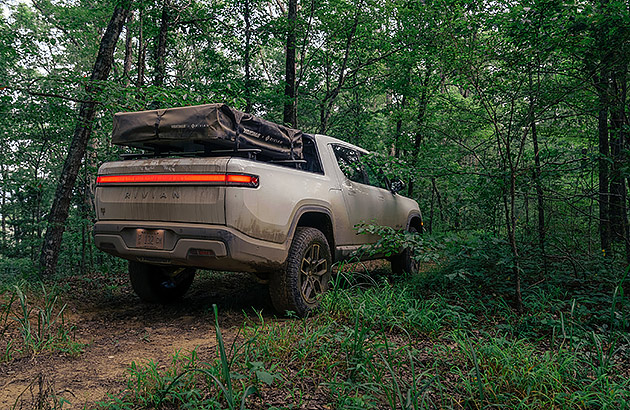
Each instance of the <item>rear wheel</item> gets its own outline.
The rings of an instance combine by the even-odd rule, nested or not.
[[[154,265],[132,261],[129,261],[129,273],[132,286],[136,294],[145,302],[158,303],[166,304],[181,298],[185,294],[192,284],[196,272],[194,268],[172,267],[167,267]]]
[[[328,288],[331,275],[331,268],[332,260],[329,245],[323,233],[316,228],[301,227],[296,230],[289,252],[284,271],[272,276],[270,283],[270,292],[273,304],[276,310],[282,313],[289,311],[295,312],[300,316],[305,316],[317,309],[324,293]]]
[[[403,250],[400,254],[392,256],[390,259],[392,273],[396,274],[409,273],[418,273],[418,262],[413,259],[413,255],[411,250],[408,248]],[[411,233],[417,233],[418,231],[414,226],[410,226],[408,230]]]

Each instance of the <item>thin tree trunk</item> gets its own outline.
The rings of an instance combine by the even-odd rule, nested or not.
[[[628,115],[626,110],[627,98],[627,79],[628,61],[623,61],[618,64],[614,73],[613,84],[614,95],[615,99],[613,121],[617,136],[616,141],[612,142],[612,133],[611,136],[611,144],[614,143],[613,162],[613,173],[614,177],[611,177],[611,195],[614,191],[617,201],[616,202],[617,208],[613,210],[611,205],[611,212],[619,223],[616,227],[617,241],[624,243],[627,264],[630,264],[630,228],[628,220],[628,188],[624,174],[624,169],[628,163],[628,153],[630,136],[627,130],[629,126]]]
[[[144,43],[143,18],[143,9],[144,8],[140,7],[139,12],[139,29],[138,52],[137,70],[138,69],[136,84],[137,87],[141,87],[144,85],[145,67],[146,46]]]
[[[406,107],[406,95],[403,95],[402,100],[400,106],[401,114],[397,121],[396,126],[396,131],[394,145],[394,153],[396,158],[399,158],[400,154],[400,139],[402,134],[402,130],[404,111]]]
[[[251,36],[252,38],[250,15],[251,13],[249,0],[244,0],[244,10],[243,10],[245,26],[245,39],[244,62],[245,76],[244,83],[245,99],[246,105],[244,111],[249,113],[253,110],[252,95],[251,62]]]
[[[288,9],[288,29],[286,47],[285,87],[285,94],[283,120],[285,124],[293,127],[297,127],[297,113],[295,88],[296,70],[296,35],[297,13],[297,0],[289,0]]]
[[[440,218],[440,220],[444,223],[445,220],[443,210],[442,200],[441,195],[438,189],[435,178],[433,176],[431,179],[433,191],[435,193],[437,200],[438,207]]]
[[[507,230],[508,242],[512,251],[513,259],[513,263],[512,274],[514,279],[515,291],[515,303],[518,313],[522,314],[524,309],[522,299],[520,268],[520,257],[516,240],[516,228],[517,222],[515,213],[516,203],[516,177],[518,168],[518,164],[523,152],[526,134],[519,145],[520,147],[517,157],[513,159],[512,144],[512,136],[508,133],[504,139],[499,132],[496,132],[497,146],[501,161],[503,171],[509,171],[509,182],[503,186],[503,198],[505,214],[505,225]]]
[[[628,190],[630,190],[630,178],[627,178],[626,183],[626,189],[624,192],[624,202],[626,210],[626,222],[625,241],[626,263],[630,266],[630,225],[627,218],[627,210],[630,208],[628,203],[630,195],[629,196]],[[626,126],[630,126],[630,121],[629,123],[626,118]],[[626,153],[626,164],[628,160],[628,155]],[[628,146],[628,139],[626,142]]]
[[[541,170],[540,153],[536,122],[534,114],[535,110],[535,105],[534,96],[530,94],[530,123],[534,153],[534,161],[535,165],[534,170],[534,178],[537,201],[538,226],[537,226],[539,246],[541,253],[545,274],[547,274],[547,261],[545,245],[546,240],[545,221],[544,194],[541,178]],[[533,80],[530,72],[529,82],[531,94],[533,94]]]
[[[420,148],[424,131],[424,123],[426,111],[427,110],[429,94],[428,89],[432,66],[430,61],[427,66],[422,84],[423,86],[421,95],[418,102],[418,111],[416,119],[416,131],[414,139],[414,145],[412,151],[412,164],[414,168],[417,163]],[[413,179],[410,179],[408,185],[408,196],[412,198],[414,187],[414,183]]]
[[[609,215],[609,195],[608,191],[609,187],[608,158],[610,154],[609,150],[608,127],[608,75],[603,68],[597,81],[596,79],[596,88],[599,100],[598,129],[599,151],[599,196],[599,222],[600,244],[601,248],[604,253],[608,254],[610,250],[611,237]]]
[[[529,225],[530,220],[529,217],[529,190],[526,191],[528,192],[524,192],[523,195],[524,206],[525,214],[525,223],[528,227]]]
[[[159,31],[157,41],[155,55],[155,69],[153,85],[157,87],[163,87],[166,74],[166,49],[168,33],[170,21],[170,10],[169,12],[170,5],[168,0],[165,0],[163,4]],[[154,105],[159,105],[159,102],[154,102]]]
[[[363,111],[361,104],[359,93],[356,89],[352,89],[352,95],[353,99],[351,109],[351,114],[353,118],[353,122],[352,139],[354,144],[360,144],[362,133],[362,126],[363,124],[361,115]]]
[[[1,194],[0,203],[1,225],[0,246],[0,251],[4,251],[6,243],[6,189],[8,181],[8,178],[6,178],[6,171],[4,163],[0,163],[0,174],[2,178],[2,183],[0,186],[0,196]]]
[[[509,199],[507,193],[503,195],[505,211],[505,216],[508,239],[513,256],[513,261],[512,274],[514,278],[515,290],[515,302],[518,313],[522,314],[524,309],[523,308],[520,272],[518,246],[517,246],[515,233],[516,227],[515,209],[516,191],[516,177],[514,169],[510,169]],[[509,145],[507,146],[507,155],[510,156]]]
[[[18,211],[18,207],[14,207],[13,212],[13,217],[12,222],[14,235],[13,236],[16,249],[19,249],[21,234],[20,227],[21,225],[19,220]]]
[[[123,68],[123,79],[125,86],[129,85],[131,80],[130,78],[130,74],[132,66],[133,50],[131,25],[133,21],[133,13],[130,11],[126,26],[125,43],[125,54]]]
[[[625,159],[626,133],[624,129],[626,125],[625,104],[625,72],[627,67],[624,63],[611,72],[612,85],[611,89],[612,93],[611,116],[610,143],[612,165],[610,171],[610,193],[609,206],[611,233],[611,239],[616,242],[626,242],[628,226],[627,212],[626,207],[626,190],[625,179],[623,173],[623,169],[625,165]]]
[[[320,103],[320,133],[324,134],[327,132],[329,121],[334,105],[334,103],[346,81],[348,75],[347,70],[350,53],[359,22],[359,10],[357,9],[350,31],[346,40],[344,55],[340,69],[338,79],[333,89],[331,86],[329,77],[332,71],[330,63],[327,67],[326,78],[327,91],[324,98]]]
[[[432,234],[433,221],[434,215],[434,210],[435,194],[435,190],[432,190],[431,192],[430,209],[428,225],[428,234]]]
[[[106,30],[101,40],[99,51],[95,62],[90,80],[86,88],[87,101],[80,103],[79,114],[73,137],[56,190],[48,220],[48,224],[40,257],[40,266],[43,275],[50,275],[55,271],[61,246],[65,223],[67,219],[72,192],[91,133],[97,105],[95,97],[101,90],[99,83],[106,80],[111,70],[115,47],[129,12],[130,2],[123,2],[116,6]]]
[[[516,198],[516,176],[514,170],[512,170],[511,177],[510,191],[511,205],[511,219],[512,225],[510,231],[510,242],[514,258],[514,263],[513,272],[515,280],[515,293],[517,310],[521,315],[523,312],[523,306],[521,285],[520,266],[520,258],[516,241],[515,233],[516,229],[515,204]]]

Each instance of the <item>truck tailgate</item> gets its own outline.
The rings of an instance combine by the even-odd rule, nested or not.
[[[99,168],[95,200],[97,220],[136,221],[158,221],[215,224],[225,225],[225,186],[211,182],[213,177],[225,174],[229,157],[217,158],[167,158],[121,161],[105,163]]]

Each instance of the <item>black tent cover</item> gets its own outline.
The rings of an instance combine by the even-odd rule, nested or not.
[[[224,104],[207,104],[202,105],[133,112],[121,112],[114,115],[112,138],[114,144],[155,151],[190,151],[238,149],[259,149],[261,155],[274,160],[302,160],[302,132],[268,121],[256,116],[236,110]]]

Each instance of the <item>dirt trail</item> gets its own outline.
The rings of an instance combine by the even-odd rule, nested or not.
[[[33,357],[23,357],[0,365],[0,409],[10,409],[16,403],[31,403],[40,390],[39,381],[52,388],[55,394],[71,402],[71,406],[63,408],[81,409],[86,405],[106,398],[107,394],[117,395],[125,386],[127,370],[132,362],[144,363],[151,359],[163,368],[170,364],[172,355],[177,351],[188,352],[196,348],[200,357],[214,357],[216,342],[212,305],[216,303],[220,311],[219,320],[223,336],[228,341],[234,338],[245,317],[243,310],[251,317],[254,308],[270,318],[273,314],[266,287],[256,283],[246,274],[208,274],[204,272],[195,281],[191,290],[181,302],[167,306],[142,304],[125,283],[111,292],[96,292],[84,288],[72,295],[61,296],[67,304],[66,324],[76,326],[76,338],[87,345],[82,353],[74,358],[59,352],[41,353]]]

